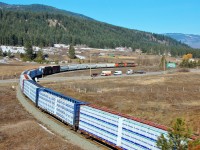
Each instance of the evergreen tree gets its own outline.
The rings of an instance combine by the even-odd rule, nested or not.
[[[157,145],[160,149],[165,150],[188,150],[189,138],[191,136],[191,132],[185,123],[185,121],[183,119],[179,118],[177,118],[175,122],[172,123],[172,129],[169,129],[167,137],[166,138],[163,134],[158,138],[157,143]]]
[[[71,59],[75,59],[76,58],[75,54],[75,50],[74,46],[70,45],[69,50],[69,58]]]
[[[27,60],[33,60],[33,50],[30,40],[28,40],[25,45],[25,56]]]
[[[169,50],[173,56],[181,56],[185,54],[191,54],[195,58],[200,57],[200,50],[196,49],[193,49],[188,46],[170,38],[163,35],[155,34],[123,28],[100,22],[95,21],[90,19],[85,19],[77,17],[70,16],[66,14],[57,14],[56,12],[52,12],[42,13],[42,11],[34,12],[36,11],[26,10],[22,11],[18,10],[12,11],[5,8],[3,12],[0,8],[0,29],[0,45],[13,45],[23,46],[27,43],[27,39],[29,39],[30,43],[35,46],[45,47],[48,46],[53,46],[54,43],[73,44],[73,45],[80,44],[85,44],[90,47],[101,48],[113,48],[121,46],[125,47],[132,47],[134,51],[134,49],[141,49],[145,53],[149,53],[156,54],[163,53],[165,49]]]

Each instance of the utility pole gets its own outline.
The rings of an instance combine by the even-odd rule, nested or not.
[[[91,76],[91,52],[90,54],[90,78]]]
[[[165,56],[164,54],[164,59],[163,64],[164,62],[163,66],[164,74],[166,69],[165,66]]]

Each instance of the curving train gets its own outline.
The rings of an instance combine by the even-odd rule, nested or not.
[[[41,77],[44,75],[50,75],[50,74],[68,71],[86,69],[93,68],[91,69],[99,68],[122,67],[130,66],[134,67],[136,65],[133,63],[108,63],[106,64],[79,64],[63,66],[48,66],[40,67],[36,69],[28,70],[24,71],[20,76],[20,86],[22,93],[35,104],[35,106],[52,115],[63,122],[71,126],[75,130],[81,133],[86,134],[95,139],[105,143],[116,149],[133,150],[154,150],[159,149],[156,145],[157,138],[162,134],[167,135],[167,127],[147,121],[137,118],[115,112],[105,108],[98,107],[92,104],[82,101],[76,99],[62,94],[52,90],[48,88],[44,88],[34,81],[35,78]]]

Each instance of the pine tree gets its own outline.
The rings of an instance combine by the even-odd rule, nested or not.
[[[70,44],[69,51],[69,58],[71,59],[75,59],[76,58],[75,53],[75,48],[71,45]]]
[[[25,56],[27,60],[32,60],[33,58],[33,49],[31,43],[31,42],[32,41],[28,40],[25,45]]]
[[[177,118],[175,122],[172,123],[172,129],[169,129],[167,137],[166,138],[163,134],[158,138],[157,142],[157,146],[161,149],[164,150],[174,150],[172,149],[181,150],[188,150],[189,137],[191,136],[191,132],[185,123],[185,121],[183,119],[179,118]]]

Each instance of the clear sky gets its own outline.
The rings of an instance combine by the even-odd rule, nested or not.
[[[196,34],[200,34],[200,0],[0,0],[2,2],[10,4],[43,4],[70,11],[82,14],[100,21],[108,23],[119,26],[151,32],[158,33],[177,33]]]

